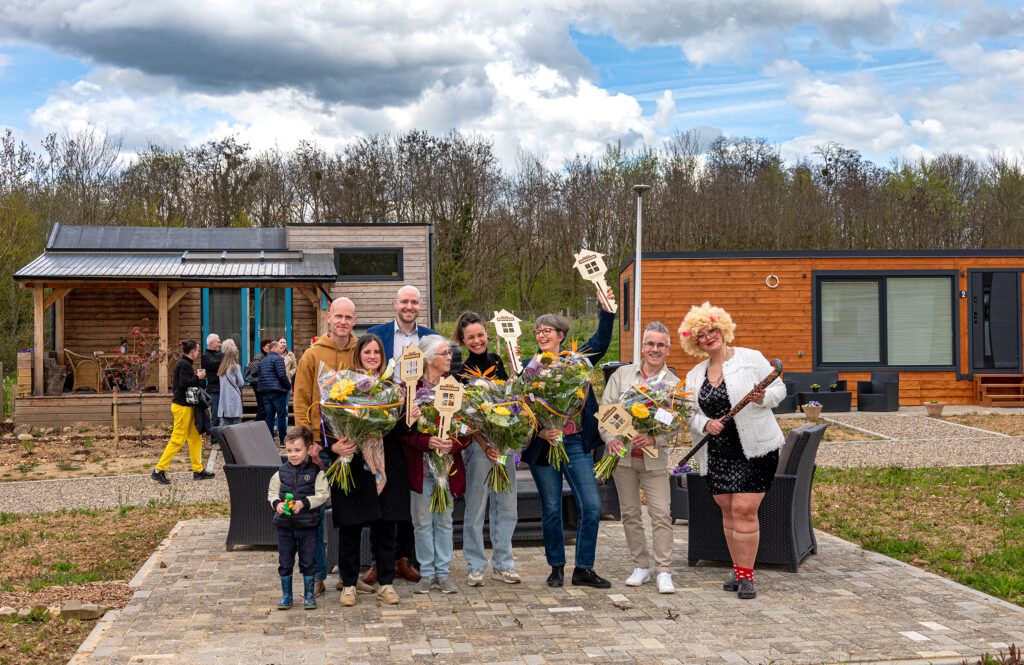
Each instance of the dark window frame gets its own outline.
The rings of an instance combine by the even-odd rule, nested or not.
[[[958,371],[960,357],[960,308],[958,270],[888,270],[812,271],[811,276],[813,281],[812,310],[813,370],[818,371],[870,371],[874,370],[904,372]],[[887,292],[885,279],[890,277],[944,277],[950,280],[952,365],[888,365]],[[873,280],[879,284],[879,340],[880,362],[846,362],[830,363],[822,362],[821,291],[822,282],[832,282],[836,281],[864,282]]]
[[[397,282],[404,281],[404,248],[399,246],[376,246],[372,247],[334,247],[334,259],[337,282]],[[396,252],[398,257],[398,275],[356,275],[352,276],[340,274],[341,254],[380,253],[384,252]]]

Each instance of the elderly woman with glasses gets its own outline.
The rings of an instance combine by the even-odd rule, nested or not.
[[[452,437],[442,432],[440,437],[414,431],[403,437],[410,490],[410,503],[416,555],[419,560],[421,579],[413,586],[413,593],[426,594],[435,586],[446,594],[458,592],[458,588],[450,578],[450,568],[453,557],[453,523],[451,506],[442,514],[430,511],[430,498],[436,482],[426,456],[433,450],[451,457],[454,465],[448,479],[450,494],[454,500],[466,492],[466,472],[461,452],[472,440],[468,436]],[[417,385],[417,393],[424,389],[432,391],[451,369],[452,354],[448,342],[439,335],[428,335],[420,339],[419,346],[426,362],[423,374]],[[420,418],[420,408],[414,405],[411,410],[414,419]]]
[[[736,326],[725,310],[706,303],[691,308],[679,328],[682,347],[690,355],[707,358],[686,374],[686,389],[699,397],[690,424],[691,435],[695,443],[710,434],[710,443],[695,456],[700,473],[706,477],[715,501],[722,510],[724,533],[733,563],[734,575],[722,585],[725,591],[737,592],[740,599],[754,599],[753,569],[759,543],[758,507],[772,484],[779,457],[778,450],[784,443],[784,437],[771,411],[787,396],[784,384],[779,378],[753,396],[753,401],[726,424],[721,418],[773,369],[767,359],[758,351],[729,345],[733,340]]]
[[[521,459],[528,464],[542,502],[542,532],[547,562],[552,569],[546,584],[551,587],[563,587],[566,560],[562,516],[562,498],[563,478],[569,483],[579,514],[576,537],[575,560],[572,585],[608,588],[612,585],[594,571],[601,502],[597,482],[594,476],[592,451],[603,444],[594,415],[598,406],[592,391],[588,391],[582,415],[567,425],[562,431],[564,445],[569,461],[556,470],[547,462],[547,448],[556,442],[559,431],[551,428],[540,429],[522,454]],[[569,330],[569,321],[561,316],[546,313],[537,319],[535,333],[540,352],[559,353]],[[604,355],[611,341],[614,316],[602,303],[597,331],[581,348],[585,350],[591,363],[596,365]],[[613,301],[613,291],[608,289],[608,300]]]

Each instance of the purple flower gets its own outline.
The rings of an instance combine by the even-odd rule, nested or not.
[[[672,471],[672,475],[678,475],[689,472],[694,471],[688,464],[681,466],[676,466]]]
[[[417,389],[416,394],[416,398],[417,400],[429,398],[431,394],[431,392],[428,388],[422,387]]]
[[[356,388],[362,392],[366,392],[370,390],[373,386],[373,379],[368,376],[359,379],[356,383]]]
[[[514,454],[514,459],[515,465],[516,465],[520,464],[521,460],[521,458],[518,454]]]

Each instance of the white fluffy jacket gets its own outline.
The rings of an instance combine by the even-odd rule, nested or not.
[[[760,457],[781,447],[785,440],[771,409],[779,404],[786,397],[786,388],[781,379],[777,378],[767,387],[762,405],[752,402],[734,417],[744,455],[749,459]],[[740,347],[732,347],[734,355],[722,365],[730,404],[734,406],[759,382],[774,370],[772,366],[759,351]],[[686,376],[685,389],[693,394],[695,404],[689,425],[691,437],[695,446],[706,436],[705,425],[710,419],[701,411],[697,400],[701,387],[705,380],[710,359],[706,359],[691,370]],[[702,475],[707,471],[707,446],[695,455],[695,460]]]

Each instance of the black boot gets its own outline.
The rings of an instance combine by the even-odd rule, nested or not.
[[[605,589],[611,588],[611,583],[607,580],[601,577],[592,569],[577,568],[573,569],[572,584],[576,586],[589,586],[594,588]]]
[[[203,470],[203,471],[193,473],[193,478],[196,480],[212,479],[211,478],[215,477],[215,473]]]
[[[168,485],[172,483],[167,477],[164,471],[160,470],[154,470],[151,475],[151,478],[161,484]]]
[[[549,587],[562,587],[564,583],[564,566],[552,566],[550,574],[546,582]]]

